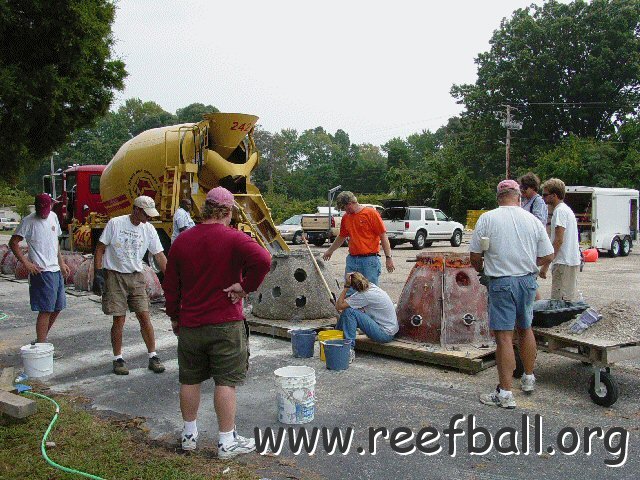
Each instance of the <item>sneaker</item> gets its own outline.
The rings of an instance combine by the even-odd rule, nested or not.
[[[123,359],[113,360],[113,372],[117,375],[128,375],[129,371],[125,364],[125,362]]]
[[[197,445],[198,433],[188,435],[183,433],[181,439],[181,446],[182,450],[187,451],[192,451],[196,449]]]
[[[354,362],[355,358],[355,352],[352,348],[350,351],[349,362],[349,364],[352,364]]]
[[[524,392],[532,392],[535,388],[535,383],[536,381],[535,376],[531,375],[531,379],[527,379],[525,374],[523,374],[521,378],[521,390]]]
[[[157,355],[153,357],[149,358],[149,362],[148,369],[152,370],[155,373],[161,373],[165,371],[165,367],[164,366],[160,361]]]
[[[218,458],[231,458],[243,454],[249,453],[255,451],[256,447],[255,444],[255,440],[243,437],[239,435],[235,434],[234,437],[234,441],[226,446],[219,443],[218,446]]]
[[[496,406],[508,409],[512,409],[516,408],[516,403],[513,394],[509,394],[506,398],[499,395],[497,388],[495,391],[489,394],[484,394],[480,395],[480,402],[486,405]]]

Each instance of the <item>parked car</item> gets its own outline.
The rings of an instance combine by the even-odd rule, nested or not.
[[[286,241],[292,242],[295,246],[302,243],[302,227],[301,225],[302,215],[294,215],[286,220],[281,224],[276,227],[279,231],[282,238]]]
[[[12,219],[6,218],[0,218],[0,229],[4,231],[5,230],[13,230],[18,227],[19,224],[20,223]]]
[[[411,242],[414,248],[419,250],[432,245],[434,241],[448,241],[454,247],[460,246],[462,242],[463,225],[453,220],[439,209],[422,206],[408,206],[405,201],[394,200],[385,202],[385,209],[382,214],[390,244],[392,248],[403,243]]]

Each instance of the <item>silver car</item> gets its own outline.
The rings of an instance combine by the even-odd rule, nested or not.
[[[302,237],[302,230],[301,223],[302,215],[295,215],[284,221],[284,222],[276,227],[285,241],[291,242],[295,245],[301,244],[303,242]]]

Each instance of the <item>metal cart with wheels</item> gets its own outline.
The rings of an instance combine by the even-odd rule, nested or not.
[[[607,407],[612,406],[617,401],[619,393],[618,385],[611,373],[611,366],[622,361],[640,359],[640,340],[632,341],[612,338],[606,339],[589,336],[588,330],[580,335],[575,335],[564,333],[565,329],[557,327],[544,328],[540,327],[532,327],[539,350],[578,360],[593,367],[593,374],[590,380],[588,391],[593,402],[599,405]],[[520,357],[516,354],[516,368],[514,372],[514,377],[520,377],[524,371]]]

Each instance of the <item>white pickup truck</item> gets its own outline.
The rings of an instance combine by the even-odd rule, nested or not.
[[[409,206],[403,201],[387,201],[382,216],[387,230],[387,234],[392,248],[402,243],[411,242],[414,248],[419,250],[431,246],[434,241],[448,241],[454,247],[460,246],[462,242],[463,225],[454,221],[440,210],[422,206]]]

